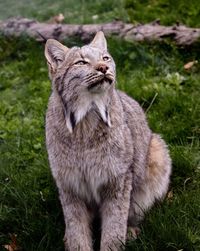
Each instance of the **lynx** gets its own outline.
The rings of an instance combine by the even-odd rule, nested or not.
[[[93,251],[92,224],[94,218],[98,213],[101,220],[101,230],[100,251],[106,251],[111,250],[115,251],[121,249],[121,244],[126,242],[128,228],[134,237],[138,231],[137,226],[143,218],[145,213],[157,200],[161,200],[167,194],[171,170],[171,161],[166,144],[159,135],[153,133],[148,126],[143,110],[135,100],[115,88],[116,76],[115,63],[107,48],[107,44],[104,34],[100,31],[96,35],[91,43],[82,47],[76,47],[68,48],[54,39],[47,40],[45,48],[45,55],[47,60],[52,87],[52,92],[49,100],[46,118],[46,143],[51,170],[58,189],[66,226],[64,240],[66,250],[73,251]]]

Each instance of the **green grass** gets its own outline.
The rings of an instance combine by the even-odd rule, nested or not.
[[[125,0],[125,7],[129,15],[130,21],[135,22],[137,21],[142,22],[150,22],[153,20],[160,19],[161,23],[167,25],[171,25],[177,22],[180,23],[185,24],[189,26],[200,27],[200,21],[199,17],[200,13],[200,5],[198,0],[192,0],[189,2],[186,0],[175,0],[177,1],[169,0]]]
[[[0,18],[5,19],[14,16],[20,16],[37,19],[37,20],[44,21],[48,20],[59,13],[63,13],[66,23],[87,23],[106,22],[115,19],[115,18],[120,19],[128,18],[126,11],[123,7],[124,3],[123,0],[100,0],[102,1],[94,0],[64,0],[60,1],[44,0],[33,0],[35,1],[27,0],[22,0],[18,1],[14,0],[8,1],[0,1]]]
[[[142,233],[139,239],[126,249],[129,250],[150,250],[197,250],[200,245],[200,225],[199,221],[200,205],[200,197],[198,192],[200,187],[199,150],[199,88],[200,73],[198,65],[190,72],[185,72],[182,65],[190,59],[196,59],[193,49],[188,55],[188,51],[178,50],[171,45],[147,44],[132,44],[110,39],[109,44],[110,49],[117,63],[118,81],[118,86],[139,101],[147,113],[151,128],[162,135],[169,144],[173,163],[173,172],[171,188],[174,193],[173,199],[155,207],[148,215],[142,227]],[[24,38],[19,41],[12,39],[5,40],[1,37],[1,47],[2,47],[0,76],[1,90],[0,96],[1,100],[0,139],[1,160],[0,183],[1,196],[0,221],[0,240],[2,244],[9,243],[9,233],[17,233],[20,246],[25,250],[62,250],[62,239],[64,228],[62,214],[55,186],[50,175],[44,143],[44,119],[47,102],[50,91],[50,83],[47,77],[47,68],[43,53],[43,45]]]
[[[150,126],[153,131],[161,134],[168,144],[173,162],[173,173],[170,188],[174,196],[155,206],[147,215],[141,226],[141,234],[136,241],[127,244],[126,250],[155,251],[171,251],[175,250],[194,251],[200,250],[200,137],[200,101],[199,97],[200,89],[200,67],[198,63],[188,71],[184,70],[183,65],[190,61],[199,60],[200,50],[199,44],[189,48],[178,48],[169,42],[162,44],[157,43],[153,44],[138,43],[132,44],[112,38],[108,40],[110,50],[117,64],[117,86],[140,102],[146,112]],[[59,251],[63,250],[62,238],[64,234],[64,225],[61,207],[58,199],[57,190],[50,173],[45,146],[44,118],[51,86],[48,77],[47,68],[43,53],[44,45],[24,37],[20,39],[0,37],[0,178],[0,250],[3,249],[2,245],[10,243],[10,234],[17,234],[18,245],[25,251]],[[49,0],[38,1],[20,1],[16,9],[15,1],[8,12],[8,2],[0,2],[0,18],[5,18],[11,14],[37,18],[45,20],[58,12],[65,6],[64,2],[53,2]],[[89,12],[100,15],[98,21],[109,21],[118,13],[125,14],[127,9],[120,9],[113,0],[113,8],[109,8],[110,1],[100,1],[107,4],[102,5],[96,1],[77,1],[77,5],[73,5],[71,1],[67,1],[67,7],[73,15],[69,17],[69,22],[88,22],[92,20],[88,15]],[[140,6],[136,9],[141,15],[141,20],[135,19],[137,21],[151,19],[151,13],[142,12],[142,6],[146,5],[140,1]],[[199,24],[186,15],[187,23],[195,26]],[[77,16],[78,6],[88,10]],[[152,5],[160,6],[164,1],[151,1]],[[176,13],[168,15],[162,14],[166,19],[172,15],[175,19]],[[68,46],[74,45],[75,41],[68,41]],[[163,7],[162,12],[169,9]],[[192,2],[189,8],[196,2]]]
[[[12,17],[20,16],[39,20],[40,21],[44,21],[48,20],[59,13],[63,13],[65,18],[64,23],[98,23],[112,21],[116,19],[122,20],[126,22],[141,23],[151,22],[157,19],[160,19],[161,23],[165,25],[172,25],[178,22],[189,26],[200,27],[200,7],[199,0],[191,0],[188,4],[188,0],[179,0],[175,1],[171,0],[86,0],[65,0],[59,1],[45,0],[19,0],[21,1],[12,0],[6,1],[0,0],[0,19],[3,20]]]

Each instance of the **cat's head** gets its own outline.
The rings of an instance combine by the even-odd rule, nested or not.
[[[57,91],[65,107],[66,121],[69,131],[72,132],[75,127],[85,116],[92,109],[96,109],[105,123],[109,126],[111,125],[109,111],[109,104],[111,95],[115,85],[115,64],[113,59],[107,49],[107,43],[102,31],[96,33],[96,35],[91,43],[82,47],[76,47],[68,48],[57,41],[52,39],[47,40],[45,48],[45,54],[49,68],[49,75],[52,83],[53,90]]]
[[[71,90],[76,91],[87,91],[91,93],[101,93],[105,91],[113,86],[115,82],[115,64],[112,58],[107,49],[107,43],[105,38],[103,32],[99,31],[96,35],[91,43],[82,47],[76,47],[68,48],[57,41],[53,39],[49,39],[46,44],[45,51],[45,55],[48,63],[49,69],[49,75],[51,79],[57,90],[65,90],[69,93]],[[56,79],[60,79],[61,77],[62,79],[61,83],[60,81],[56,82]]]

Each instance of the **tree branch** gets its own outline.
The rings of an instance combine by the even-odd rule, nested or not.
[[[151,23],[143,25],[141,24],[135,25],[131,24],[127,24],[120,21],[115,21],[110,23],[100,24],[86,24],[82,25],[74,24],[58,24],[42,23],[24,18],[12,18],[5,21],[0,22],[0,30],[4,35],[11,36],[19,36],[23,34],[27,34],[29,36],[34,38],[39,41],[43,41],[49,38],[54,38],[61,41],[68,37],[78,36],[83,40],[89,40],[97,31],[101,30],[107,35],[116,35],[127,40],[132,41],[162,41],[167,38],[171,38],[176,44],[181,45],[190,45],[199,40],[200,36],[200,28],[190,28],[183,25],[178,24],[174,26],[163,26],[159,24],[159,21],[155,21]]]

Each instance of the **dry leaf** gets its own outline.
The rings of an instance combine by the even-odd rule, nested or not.
[[[184,67],[185,70],[189,70],[191,68],[196,64],[199,62],[196,60],[195,61],[191,61],[185,64]]]
[[[167,195],[167,200],[171,202],[173,198],[173,192],[174,191],[170,190]]]
[[[94,20],[96,20],[100,17],[97,15],[93,15],[92,18]]]
[[[8,250],[9,251],[14,251],[14,250],[11,245],[4,245],[4,248]]]
[[[19,246],[17,244],[17,235],[15,234],[10,234],[11,241],[10,244],[3,245],[3,247],[9,251],[16,251],[20,250]]]
[[[128,227],[127,235],[128,239],[128,240],[137,239],[139,235],[141,232],[140,228],[136,227]]]
[[[61,13],[59,13],[59,14],[51,18],[47,23],[53,23],[51,24],[57,23],[58,24],[62,23],[65,18],[63,14]]]

